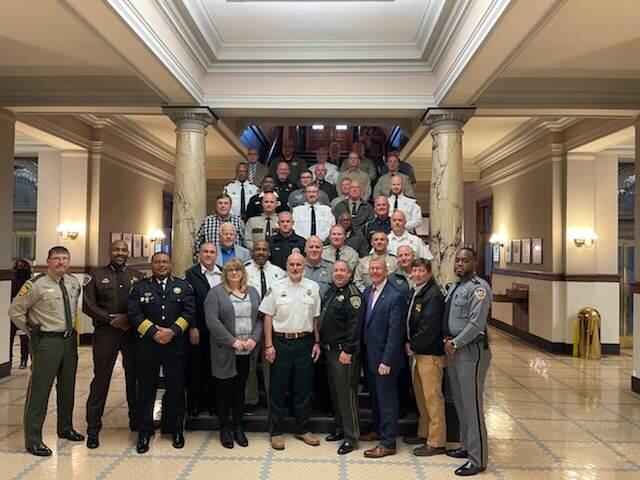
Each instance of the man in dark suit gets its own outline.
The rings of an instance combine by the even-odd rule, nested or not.
[[[210,354],[210,335],[206,323],[204,311],[204,302],[210,289],[221,283],[222,275],[220,269],[216,264],[217,252],[215,244],[208,242],[200,246],[198,262],[185,272],[185,278],[193,289],[195,298],[195,308],[194,323],[189,330],[189,337],[190,343],[187,374],[187,404],[189,416],[198,416],[203,410],[207,409],[211,415],[214,411],[214,401]]]
[[[370,458],[381,458],[396,453],[396,441],[398,426],[398,406],[397,383],[398,375],[403,366],[403,344],[405,325],[403,317],[406,301],[398,291],[387,282],[387,268],[385,260],[381,258],[374,258],[369,263],[369,276],[373,284],[364,291],[366,306],[364,326],[365,370],[372,399],[374,424],[372,433],[361,436],[361,440],[381,440],[378,445],[364,452],[364,456]]]

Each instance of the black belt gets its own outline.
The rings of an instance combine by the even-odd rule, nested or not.
[[[328,351],[342,351],[343,349],[343,344],[339,343],[335,344],[323,344],[321,345],[323,350]]]
[[[40,331],[39,334],[40,337],[58,337],[67,338],[73,335],[76,332],[73,330],[66,332],[56,332]]]
[[[295,339],[303,338],[305,337],[313,334],[313,332],[296,332],[292,333],[276,332],[272,332],[272,335],[277,336],[283,337],[290,340]]]

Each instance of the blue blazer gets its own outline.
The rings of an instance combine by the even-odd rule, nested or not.
[[[404,366],[403,347],[405,335],[405,322],[403,316],[405,309],[406,299],[387,281],[370,315],[365,310],[365,316],[363,337],[366,353],[366,360],[371,370],[376,372],[380,363],[390,366],[398,372]],[[368,286],[363,293],[366,306],[368,306],[372,287]]]

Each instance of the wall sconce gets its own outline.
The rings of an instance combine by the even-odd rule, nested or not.
[[[61,224],[57,226],[56,230],[61,240],[65,240],[69,239],[74,240],[78,237],[79,234],[82,229],[80,225],[66,224]]]
[[[149,231],[148,236],[149,236],[151,241],[155,242],[159,240],[164,240],[166,237],[164,233],[161,229],[153,229]]]
[[[493,233],[490,238],[489,241],[492,245],[498,245],[499,247],[503,247],[506,242],[506,237],[504,233]]]
[[[573,240],[574,244],[578,247],[584,247],[589,248],[593,247],[594,243],[598,239],[598,235],[591,229],[571,229],[568,234],[570,240]]]

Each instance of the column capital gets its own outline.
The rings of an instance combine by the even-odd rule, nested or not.
[[[208,107],[163,107],[163,113],[167,115],[174,123],[178,129],[183,129],[204,130],[210,125],[216,124],[218,119]]]
[[[461,130],[464,125],[468,122],[475,112],[475,108],[454,108],[448,109],[433,108],[428,109],[421,123],[425,125],[431,129],[432,133],[437,133],[444,130]]]

